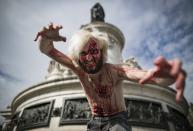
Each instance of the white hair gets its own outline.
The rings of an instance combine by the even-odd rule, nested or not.
[[[83,49],[86,44],[88,44],[88,42],[91,38],[94,39],[99,46],[99,47],[102,51],[103,59],[104,64],[107,60],[107,53],[108,45],[107,34],[99,32],[91,32],[87,30],[82,29],[80,30],[73,35],[69,42],[70,47],[69,48],[69,53],[70,57],[77,66],[79,65],[78,61],[79,59],[79,55],[80,53]]]

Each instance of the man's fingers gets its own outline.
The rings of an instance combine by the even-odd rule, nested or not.
[[[48,28],[44,26],[41,31],[41,32],[45,32],[48,31]]]
[[[171,67],[170,63],[162,56],[157,57],[154,61],[154,63],[156,66],[168,68]]]
[[[62,25],[58,25],[54,26],[54,29],[59,30],[63,28]]]
[[[186,76],[181,72],[180,72],[177,77],[176,80],[175,86],[176,84],[176,89],[180,89],[185,87],[185,78]]]
[[[173,77],[177,77],[177,76],[179,73],[181,69],[182,63],[179,59],[176,59],[172,61],[172,68],[170,72]]]
[[[154,61],[154,64],[161,67],[165,67],[164,66],[169,64],[163,56],[161,56],[157,57]]]
[[[179,73],[181,69],[182,63],[179,59],[175,59],[170,61],[167,61],[164,57],[160,56],[154,61],[154,63],[155,65],[160,67],[162,71],[162,72],[166,72],[164,73],[169,75],[168,76],[176,78]]]
[[[34,40],[35,41],[37,41],[39,37],[39,32],[38,32]]]
[[[147,75],[143,77],[143,78],[139,80],[139,84],[144,84],[151,80],[152,79],[152,75],[150,74]]]
[[[53,30],[51,29],[55,29],[53,27],[53,23],[51,21],[49,25],[48,24],[48,29]]]
[[[60,39],[64,42],[66,42],[66,37],[62,36],[60,36]]]
[[[41,30],[42,31],[38,32],[34,40],[35,41],[37,41],[39,37],[39,36],[43,36],[48,30],[49,29],[44,26]]]
[[[184,90],[185,86],[185,81],[186,75],[183,70],[178,74],[178,75],[176,79],[176,84],[175,82],[176,88],[176,92],[177,90],[176,97],[176,101],[179,102],[182,100]]]
[[[36,38],[35,37],[34,41],[37,41],[40,35],[41,36],[44,38],[54,41],[62,41],[66,42],[66,37],[60,36],[59,34],[59,30],[63,28],[61,25],[55,25],[51,22],[47,27],[44,26],[41,30],[41,31],[37,33]]]
[[[33,40],[36,41],[37,41],[40,35],[41,37],[43,34],[43,32],[38,32],[35,39]]]
[[[64,27],[61,25],[58,26],[60,30],[61,29]]]
[[[154,68],[148,71],[143,78],[138,81],[140,82],[138,83],[143,84],[151,80],[154,76],[154,74],[160,69],[158,67],[154,67]]]

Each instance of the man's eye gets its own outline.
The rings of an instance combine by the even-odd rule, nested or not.
[[[83,61],[87,60],[86,59],[86,55],[84,54],[82,55],[80,55],[79,59]]]
[[[88,54],[86,52],[82,52],[81,51],[80,56],[86,56]]]

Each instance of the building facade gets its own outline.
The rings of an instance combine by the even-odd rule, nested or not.
[[[52,60],[49,65],[45,81],[32,86],[18,94],[13,100],[9,109],[5,111],[1,111],[1,115],[5,117],[6,119],[3,126],[3,131],[23,131],[27,130],[32,131],[86,131],[86,124],[91,117],[91,112],[85,95],[82,89],[79,81],[76,75],[69,69]],[[122,85],[125,101],[129,118],[128,123],[132,127],[132,131],[190,131],[189,124],[187,119],[188,109],[188,105],[184,97],[180,104],[176,103],[175,98],[175,91],[168,87],[163,87],[161,86],[148,84],[143,86],[131,81],[124,81]],[[95,31],[99,33],[105,33],[109,41],[108,57],[108,62],[114,63],[116,64],[124,62],[123,61],[121,54],[124,47],[125,39],[123,33],[115,26],[104,21],[105,12],[100,4],[96,4],[91,10],[91,23],[84,25],[80,27],[90,31]],[[141,68],[137,63],[133,57],[124,61],[125,64],[135,68]]]

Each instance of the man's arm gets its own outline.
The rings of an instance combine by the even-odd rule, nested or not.
[[[155,59],[154,63],[155,67],[154,68],[147,71],[136,69],[131,68],[127,66],[123,65],[116,68],[115,68],[118,72],[119,75],[121,79],[133,80],[139,82],[140,84],[149,83],[153,83],[165,86],[171,85],[171,84],[175,83],[176,90],[177,92],[176,97],[176,101],[179,102],[182,98],[185,86],[186,73],[182,68],[182,64],[180,60],[176,59],[169,61],[168,61],[163,57],[161,56],[156,59]]]
[[[143,70],[135,68],[130,67],[127,65],[123,65],[125,64],[121,65],[120,65],[114,68],[117,70],[119,77],[119,79],[126,80],[134,81],[140,83],[140,80],[144,78],[144,77],[148,75],[148,76],[151,75],[151,70]],[[168,86],[172,84],[173,84],[174,80],[169,78],[153,77],[152,78],[147,81],[149,82],[145,82],[151,84],[156,84],[164,86]]]
[[[39,31],[36,37],[35,42],[39,37],[38,44],[39,42],[39,47],[40,51],[61,64],[71,69],[76,73],[77,73],[77,69],[74,65],[71,59],[66,55],[61,52],[55,48],[54,49],[53,42],[56,41],[64,41],[66,40],[65,37],[63,37],[59,35],[59,30],[63,27],[59,26],[55,26],[51,23],[48,28],[44,27],[40,32]]]

